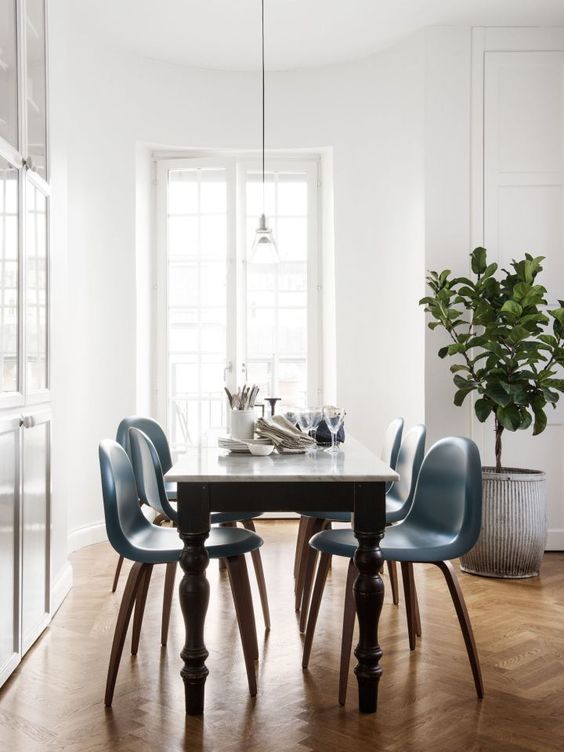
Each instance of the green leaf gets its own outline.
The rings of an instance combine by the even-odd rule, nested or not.
[[[564,326],[564,308],[557,308],[550,311],[549,310],[549,315],[556,319],[561,326]]]
[[[481,398],[476,401],[474,406],[476,415],[480,422],[485,422],[491,413],[494,408],[494,404],[489,400],[485,398]]]
[[[442,359],[444,359],[448,353],[448,346],[443,346],[445,347],[441,347],[438,351],[438,357]]]
[[[481,247],[477,247],[471,254],[471,265],[472,271],[476,274],[483,274],[487,267],[487,252],[485,248]]]
[[[469,387],[471,388],[461,389],[457,390],[454,396],[454,404],[457,406],[461,406],[463,403],[467,395],[472,391],[474,387]]]
[[[510,404],[506,406],[499,406],[496,410],[496,416],[499,421],[507,430],[514,431],[518,430],[521,424],[521,418],[518,407],[513,404]]]
[[[543,408],[533,406],[534,418],[533,435],[537,435],[541,433],[545,430],[547,424],[547,420],[546,415]]]
[[[511,401],[511,398],[507,391],[500,382],[494,382],[489,382],[486,386],[486,395],[494,402],[498,405],[503,407],[508,405]]]
[[[516,316],[521,316],[522,312],[522,308],[519,304],[512,300],[507,300],[503,305],[500,310],[501,313],[507,313]]]

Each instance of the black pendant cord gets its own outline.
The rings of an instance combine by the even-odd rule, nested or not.
[[[265,47],[264,42],[264,0],[261,0],[261,52],[262,74],[262,173],[263,195],[263,214],[265,209],[265,55],[264,51]]]

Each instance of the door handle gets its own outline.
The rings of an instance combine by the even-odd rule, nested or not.
[[[229,361],[223,370],[223,378],[225,385],[227,382],[227,373],[232,371],[232,363],[233,362]]]
[[[20,418],[20,426],[24,427],[25,428],[31,428],[35,426],[36,424],[35,418],[31,415],[22,415]]]

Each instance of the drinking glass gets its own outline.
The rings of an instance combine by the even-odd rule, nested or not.
[[[314,424],[316,417],[316,413],[315,409],[309,408],[302,408],[298,414],[298,423],[302,431],[307,435],[311,436],[312,429],[314,428]],[[310,453],[316,450],[316,444],[313,443],[307,447],[306,452]],[[315,424],[315,428],[319,425],[319,421]]]
[[[330,432],[332,442],[331,447],[326,449],[325,451],[332,454],[338,453],[339,449],[336,445],[336,436],[343,422],[346,413],[342,408],[331,406],[325,406],[323,409],[323,416]]]
[[[317,437],[317,429],[323,418],[323,409],[320,407],[316,407],[314,408],[310,408],[311,416],[311,423],[310,434],[315,440]]]

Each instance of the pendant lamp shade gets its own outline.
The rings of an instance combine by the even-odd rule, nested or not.
[[[259,226],[256,231],[255,237],[251,251],[251,261],[254,263],[267,264],[279,263],[279,256],[277,246],[271,230],[267,225],[266,217],[263,213],[259,218]]]

